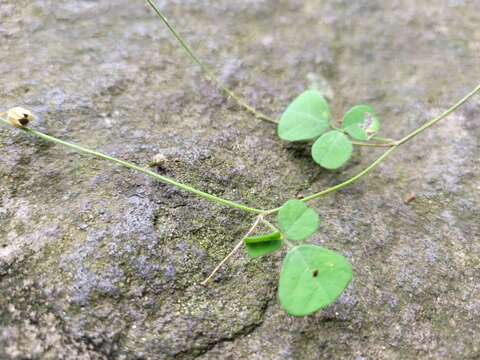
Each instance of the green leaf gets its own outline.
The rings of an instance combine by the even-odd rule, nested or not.
[[[303,240],[311,236],[319,228],[319,218],[318,214],[307,206],[306,204],[299,200],[289,200],[279,210],[277,218],[280,228],[285,234],[287,238],[293,241],[298,241]]]
[[[247,237],[244,239],[244,243],[247,244],[254,244],[258,243],[267,242],[274,240],[279,240],[283,237],[282,236],[280,232],[276,231],[268,234],[263,234],[263,235]]]
[[[359,140],[368,140],[378,132],[380,128],[380,121],[374,110],[370,106],[366,105],[356,105],[346,113],[343,119],[342,124],[343,129],[353,138]]]
[[[248,237],[244,239],[244,243],[246,248],[247,253],[254,258],[266,255],[271,253],[281,248],[282,244],[282,234],[279,232],[273,232],[273,233],[252,237]]]
[[[338,131],[334,130],[326,133],[316,140],[316,141],[312,147],[312,156],[315,162],[321,166],[328,169],[337,169],[346,163],[350,158],[352,154],[353,148],[352,144],[346,135]]]
[[[352,269],[350,264],[346,258],[335,252],[315,245],[301,245],[295,247],[289,251],[283,262],[279,283],[279,297],[281,305],[288,314],[295,316],[305,316],[313,313],[333,303],[342,293],[352,279]]]
[[[303,141],[315,138],[319,136],[329,127],[330,111],[328,104],[319,91],[311,90],[307,90],[297,97],[287,108],[281,116],[277,129],[278,135],[281,139],[289,141]]]

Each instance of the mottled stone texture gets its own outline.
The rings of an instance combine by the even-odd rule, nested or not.
[[[480,355],[480,148],[479,96],[461,110],[400,149],[366,179],[345,190],[312,204],[322,217],[322,228],[312,241],[345,254],[354,265],[354,280],[342,298],[327,310],[300,320],[283,314],[276,300],[277,276],[283,253],[252,261],[239,252],[207,288],[199,284],[250,225],[250,216],[214,205],[139,175],[43,142],[2,126],[0,135],[0,359],[358,359],[478,359]],[[266,208],[333,185],[364,168],[381,150],[358,149],[354,159],[343,171],[327,172],[312,164],[306,145],[286,145],[277,139],[273,125],[256,120],[226,99],[200,73],[148,7],[141,0],[0,0],[0,109],[23,104],[37,114],[36,129],[145,165],[155,153],[165,154],[168,160],[161,172],[223,197]],[[425,122],[472,89],[480,81],[480,2],[476,0],[368,0],[303,1],[297,0],[165,0],[158,3],[221,79],[262,111],[277,117],[289,101],[314,81],[330,98],[336,118],[359,101],[371,103],[384,118],[383,135],[397,138]],[[407,206],[402,198],[412,191],[418,196]]]

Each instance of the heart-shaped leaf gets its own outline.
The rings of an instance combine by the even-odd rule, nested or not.
[[[334,130],[326,133],[316,140],[316,141],[312,147],[312,156],[315,162],[321,166],[328,169],[337,169],[346,163],[350,158],[352,154],[353,148],[352,144],[346,135],[339,131]]]
[[[353,138],[359,140],[368,140],[378,132],[380,128],[380,122],[377,115],[371,107],[367,105],[356,105],[346,113],[342,122],[342,126],[345,131]]]
[[[327,249],[313,245],[301,245],[295,247],[289,251],[283,262],[279,283],[279,297],[281,305],[288,314],[295,316],[305,316],[313,313],[333,303],[342,293],[352,279],[352,269],[350,264],[347,259],[339,254]]]
[[[319,228],[319,216],[315,211],[311,209],[303,202],[299,200],[289,200],[279,210],[277,218],[280,228],[289,240],[298,241],[306,239],[314,233]]]
[[[271,253],[281,248],[282,244],[282,234],[279,232],[273,232],[273,233],[257,236],[244,238],[244,242],[247,253],[254,258],[266,255]]]
[[[307,90],[297,97],[287,108],[282,115],[277,128],[278,135],[281,139],[289,141],[303,141],[313,139],[321,135],[326,130],[329,125],[330,111],[328,104],[319,91],[312,90]]]

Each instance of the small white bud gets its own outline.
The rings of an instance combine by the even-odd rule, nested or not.
[[[20,128],[26,126],[29,122],[29,121],[33,120],[33,116],[31,112],[27,109],[20,107],[15,107],[8,110],[7,115],[8,119],[13,126]]]

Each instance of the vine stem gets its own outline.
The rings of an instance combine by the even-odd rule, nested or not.
[[[200,284],[205,285],[206,285],[208,281],[212,278],[231,256],[233,256],[236,251],[243,245],[244,239],[251,235],[254,230],[262,219],[262,215],[258,215],[260,216],[257,216],[253,224],[249,230],[235,246],[228,255],[224,258],[218,264],[207,278]]]
[[[115,163],[129,169],[137,171],[155,179],[163,183],[168,184],[213,202],[250,213],[262,214],[265,210],[254,208],[225,199],[202,191],[195,188],[154,172],[146,168],[141,167],[130,162],[125,161],[85,147],[68,142],[27,127],[23,127],[18,129],[49,142],[61,145],[79,152],[85,154],[89,155]],[[9,121],[1,117],[0,120],[6,124],[11,125]]]
[[[370,143],[354,141],[352,141],[350,142],[354,145],[368,147],[391,147],[396,145],[396,142],[384,143]]]
[[[373,140],[380,141],[376,143],[372,143],[357,141],[349,141],[354,145],[368,147],[391,147],[396,145],[396,140],[382,138],[375,136],[371,139]],[[337,126],[332,122],[330,122],[330,127],[335,130],[341,132],[345,134],[347,134],[347,132],[342,128]]]
[[[373,140],[386,143],[392,143],[396,142],[396,140],[389,138],[384,138],[376,135],[371,139]]]
[[[156,4],[151,0],[146,0],[147,4],[154,10],[157,15],[184,49],[193,62],[197,64],[208,79],[213,82],[224,92],[233,99],[238,104],[257,118],[274,124],[278,123],[274,119],[270,117],[250,106],[231,90],[220,82],[211,69],[198,58],[190,47],[169,21]]]
[[[395,143],[396,144],[386,151],[370,165],[357,174],[345,181],[322,191],[303,198],[301,201],[308,202],[344,188],[356,181],[367,174],[377,166],[396,149],[422,132],[434,125],[458,109],[473,96],[480,91],[480,83],[477,87],[444,112],[405,136],[400,140]],[[278,207],[267,211],[263,214],[267,215],[275,213],[282,207]]]

